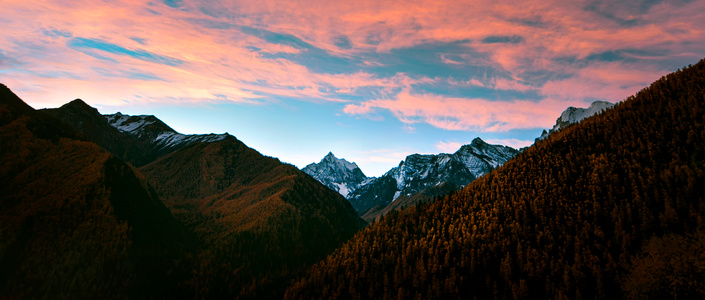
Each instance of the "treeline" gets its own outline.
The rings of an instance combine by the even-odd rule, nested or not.
[[[702,251],[705,239],[705,66],[704,59],[694,66],[669,74],[610,110],[554,134],[523,152],[500,168],[478,179],[461,191],[432,202],[389,214],[357,235],[289,288],[286,294],[287,299],[445,299],[449,298],[504,299],[546,298],[567,299],[610,299],[614,298],[659,299],[664,298],[703,299],[705,295],[705,255]]]

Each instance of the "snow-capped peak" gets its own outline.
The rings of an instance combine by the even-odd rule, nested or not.
[[[320,182],[333,190],[338,192],[345,197],[358,188],[365,182],[367,178],[357,165],[346,160],[337,158],[331,151],[318,163],[311,163],[301,170],[310,175]]]
[[[606,109],[610,108],[615,105],[609,102],[603,101],[595,101],[587,108],[580,108],[570,107],[563,112],[557,121],[557,123],[567,123],[571,124],[579,122],[586,118],[594,115]]]
[[[155,123],[157,119],[153,116],[141,115],[135,116],[125,115],[119,112],[115,114],[105,116],[109,123],[111,125],[119,130],[123,132],[134,134],[138,134],[144,130],[146,126],[150,125]]]
[[[355,209],[359,212],[363,212],[372,207],[379,205],[387,205],[402,196],[409,196],[436,188],[440,192],[464,186],[476,178],[485,174],[504,163],[519,152],[515,149],[500,145],[490,145],[478,137],[469,144],[463,146],[453,154],[444,153],[432,155],[413,154],[406,157],[398,166],[393,168],[382,176],[353,192],[348,198]],[[437,188],[444,185],[442,189]]]
[[[571,124],[577,123],[585,119],[601,112],[614,106],[615,104],[610,102],[604,101],[595,101],[587,108],[583,108],[569,107],[561,113],[560,117],[556,121],[556,123],[551,130],[543,132],[539,139],[544,139],[551,133],[566,127]]]
[[[191,135],[185,135],[177,132],[154,116],[150,115],[140,115],[132,116],[123,114],[119,112],[111,115],[104,115],[110,125],[122,132],[136,136],[141,139],[148,141],[157,148],[171,148],[190,144],[196,142],[213,142],[220,141],[226,138],[229,134],[213,134]]]
[[[358,165],[355,163],[348,162],[347,160],[343,159],[339,159],[331,152],[329,152],[321,161],[320,163],[334,164],[345,168],[351,171],[355,169],[359,169]]]

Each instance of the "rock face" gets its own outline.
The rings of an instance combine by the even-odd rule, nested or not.
[[[561,115],[556,121],[556,123],[553,128],[548,131],[544,130],[542,134],[537,140],[542,140],[552,133],[568,126],[569,125],[580,122],[584,119],[594,115],[601,112],[614,106],[616,104],[605,101],[594,101],[588,108],[584,108],[568,107]]]
[[[384,207],[402,197],[412,197],[420,192],[427,196],[422,199],[427,199],[453,191],[463,187],[478,177],[483,175],[502,164],[517,154],[518,150],[505,146],[488,144],[479,138],[475,138],[471,144],[462,146],[458,151],[452,154],[423,155],[419,154],[410,155],[396,167],[392,169],[380,177],[367,181],[347,197],[357,212],[361,214],[372,208],[380,206]]]
[[[312,163],[303,168],[302,171],[308,174],[326,186],[347,198],[350,194],[356,190],[368,179],[357,165],[357,164],[349,162],[344,159],[337,159],[333,153],[329,152],[319,163]]]
[[[150,115],[142,115],[134,116],[126,115],[119,113],[108,115],[104,115],[110,125],[122,132],[128,133],[154,145],[155,148],[180,148],[184,146],[198,142],[214,142],[222,140],[226,138],[229,134],[207,134],[185,135],[177,132],[154,116]]]

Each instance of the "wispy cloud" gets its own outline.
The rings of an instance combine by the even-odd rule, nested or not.
[[[139,49],[132,50],[121,46],[103,41],[99,39],[92,39],[77,37],[78,38],[73,38],[67,42],[68,47],[100,59],[106,59],[112,62],[117,62],[117,59],[105,58],[95,52],[105,52],[120,55],[126,55],[141,60],[171,66],[177,66],[182,65],[184,61],[174,58],[153,53]]]
[[[617,102],[662,75],[705,56],[704,1],[522,1],[485,0],[473,1],[342,1],[304,0],[210,1],[168,0],[147,3],[131,0],[117,2],[73,1],[9,1],[3,2],[3,34],[0,38],[0,65],[4,76],[28,93],[55,106],[68,100],[52,89],[78,90],[107,104],[118,105],[126,100],[161,102],[186,101],[228,101],[244,103],[279,103],[286,101],[342,102],[340,109],[347,115],[379,119],[387,111],[407,125],[423,123],[450,130],[503,131],[522,128],[550,127],[557,114],[568,105],[583,105],[597,98]]]
[[[451,141],[448,142],[444,141],[440,141],[435,145],[436,149],[437,149],[443,153],[453,153],[459,150],[463,145],[462,143]]]
[[[360,104],[348,104],[343,111],[349,114],[355,115],[372,113],[379,109],[389,110],[400,120],[406,124],[426,123],[438,128],[449,130],[463,130],[497,132],[523,128],[551,127],[555,114],[565,108],[565,103],[558,100],[548,99],[537,102],[521,100],[507,101],[491,101],[483,99],[446,97],[441,95],[431,94],[414,94],[407,89],[397,94],[393,99],[382,99],[367,101]]]

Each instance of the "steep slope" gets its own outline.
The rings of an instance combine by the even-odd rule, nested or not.
[[[460,192],[424,205],[388,215],[362,232],[308,272],[307,276],[291,286],[286,295],[287,299],[342,298],[413,298],[544,299],[548,298],[597,299],[631,298],[638,299],[702,299],[705,295],[705,256],[702,251],[705,237],[705,59],[698,64],[664,77],[610,110],[553,134],[529,148],[501,167],[473,182]]]
[[[357,165],[349,162],[344,159],[339,159],[335,157],[331,151],[318,163],[312,163],[303,168],[302,171],[311,176],[329,188],[337,192],[346,198],[363,184],[368,179]]]
[[[179,292],[175,285],[184,275],[184,264],[177,264],[177,258],[182,257],[190,239],[183,226],[177,222],[140,177],[128,166],[93,143],[79,140],[80,134],[50,115],[35,111],[4,86],[0,84],[0,208],[0,298],[97,298],[109,295],[116,298],[133,297],[143,298],[159,296],[163,297],[176,296]]]
[[[372,220],[384,212],[389,212],[383,208],[401,198],[406,206],[420,202],[460,189],[476,178],[499,166],[517,154],[517,150],[505,146],[488,144],[479,138],[475,138],[470,144],[462,146],[458,151],[452,154],[424,155],[416,154],[408,156],[400,164],[372,182],[361,187],[350,195],[349,199],[356,211],[365,215],[365,220]],[[390,209],[399,205],[393,205]],[[373,211],[367,211],[376,207]]]
[[[233,137],[229,136],[219,142],[197,143],[163,157],[140,169],[178,218],[185,221],[204,241],[203,250],[199,256],[199,266],[191,283],[197,297],[218,298],[227,296],[241,298],[280,298],[292,277],[305,271],[307,267],[326,256],[365,225],[344,198],[291,165],[283,164],[276,159],[263,156]]]
[[[121,153],[120,143],[134,141],[146,150],[142,155],[124,155],[125,159],[137,165],[173,214],[197,235],[200,243],[195,259],[192,277],[179,284],[188,290],[183,296],[199,298],[239,298],[243,299],[280,298],[291,278],[305,271],[307,267],[326,256],[365,225],[345,199],[294,167],[262,155],[228,134],[182,135],[154,116],[131,116],[119,114],[101,116],[98,112],[81,101],[75,101],[50,112],[71,123],[87,137],[105,145],[107,149]],[[103,137],[116,137],[115,141]]]
[[[562,113],[556,121],[556,123],[553,128],[548,131],[544,130],[541,136],[536,140],[542,140],[546,138],[550,134],[566,127],[573,124],[578,123],[583,120],[594,115],[602,112],[614,106],[614,104],[606,101],[595,101],[587,108],[583,108],[569,107],[565,110]]]

